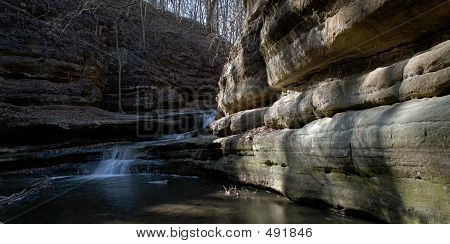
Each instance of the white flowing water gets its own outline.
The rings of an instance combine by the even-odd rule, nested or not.
[[[111,151],[107,151],[103,153],[103,157],[96,170],[93,175],[107,175],[128,174],[130,168],[136,160],[136,151],[139,148],[136,143],[134,146],[124,146],[115,148]],[[201,127],[205,128],[215,120],[216,114],[216,110],[211,110],[201,115]],[[186,133],[167,135],[160,137],[158,141],[164,141],[179,140],[186,139],[192,137],[191,131]]]
[[[215,121],[216,116],[217,112],[216,110],[211,110],[210,112],[203,114],[203,119],[202,128],[205,128],[210,124]]]
[[[106,175],[125,174],[129,174],[129,168],[135,161],[135,149],[128,147],[122,147],[118,148],[114,148],[111,152],[103,152],[103,158],[96,170],[94,174],[97,175]]]
[[[211,110],[201,114],[200,120],[201,122],[201,127],[199,128],[207,128],[209,124],[210,124],[215,121],[216,116],[217,112],[216,110]],[[184,133],[178,134],[165,135],[158,138],[159,141],[166,141],[181,140],[189,138],[193,137],[192,136],[192,131]]]
[[[186,132],[188,133],[177,134],[165,135],[158,138],[158,141],[168,141],[181,140],[189,138],[193,137],[192,136],[191,132]],[[152,141],[151,143],[153,143]],[[144,143],[145,145],[145,142]]]

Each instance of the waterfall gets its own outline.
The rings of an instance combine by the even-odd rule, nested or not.
[[[123,146],[114,148],[112,151],[107,151],[103,153],[103,157],[93,175],[107,175],[128,174],[130,166],[136,161],[136,150],[140,147],[135,145],[133,146]],[[216,116],[216,110],[211,110],[201,114],[201,127],[205,128],[215,120]],[[186,132],[186,133],[161,136],[158,141],[175,140],[180,140],[192,137],[192,132]],[[141,143],[141,146],[146,144],[145,143]]]
[[[128,147],[123,147],[119,148],[114,148],[111,153],[107,152],[103,152],[103,158],[96,170],[94,174],[97,175],[105,175],[126,174],[129,172],[129,168],[135,161],[135,149]]]
[[[216,116],[217,112],[216,110],[211,110],[210,112],[203,114],[203,119],[202,128],[204,128],[208,127],[208,125],[215,121]]]
[[[217,114],[216,110],[211,110],[200,114],[198,122],[200,122],[196,130],[202,128],[207,128],[209,124],[210,124],[215,121],[216,115]],[[178,134],[173,134],[161,136],[159,137],[159,141],[184,140],[182,139],[192,138],[194,130],[189,132]]]

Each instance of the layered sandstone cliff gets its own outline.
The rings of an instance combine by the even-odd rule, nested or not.
[[[183,118],[161,118],[160,115],[170,111],[214,108],[217,83],[224,60],[223,50],[227,45],[217,46],[217,42],[211,43],[205,28],[200,24],[154,8],[148,4],[144,26],[146,45],[144,49],[139,4],[135,3],[126,8],[122,8],[128,1],[102,1],[101,7],[95,2],[75,0],[22,1],[6,0],[1,2],[0,25],[0,145],[41,143],[71,139],[84,140],[88,137],[135,137],[139,135],[139,128],[172,128],[171,133],[193,129],[180,127],[195,124],[194,115],[187,115]],[[121,66],[121,107],[126,113],[119,113],[119,55]],[[140,116],[135,114],[149,111],[153,113]],[[153,134],[152,130],[143,134]]]
[[[219,107],[227,116],[213,123],[210,128],[214,134],[224,138],[214,141],[222,151],[219,161],[210,161],[206,158],[195,160],[198,165],[222,171],[241,181],[274,189],[299,202],[321,202],[350,213],[364,213],[392,223],[415,222],[450,222],[450,140],[450,43],[449,39],[450,3],[446,1],[334,0],[313,1],[295,0],[248,0],[246,27],[241,40],[233,49],[220,81]],[[274,101],[274,94],[281,96]],[[250,37],[254,42],[248,43]]]

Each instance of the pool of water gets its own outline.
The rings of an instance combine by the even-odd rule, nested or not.
[[[6,223],[168,223],[172,224],[195,223],[368,223],[363,220],[338,215],[328,210],[305,207],[294,203],[279,194],[246,186],[237,185],[235,193],[227,194],[225,188],[229,189],[234,183],[221,179],[202,178],[191,176],[184,176],[154,173],[147,174],[62,176],[45,179],[45,187],[40,187],[0,208],[0,221]],[[35,178],[8,177],[0,180],[0,195],[6,196],[19,191],[37,179]]]

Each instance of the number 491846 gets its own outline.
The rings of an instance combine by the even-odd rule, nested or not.
[[[299,229],[293,228],[282,228],[284,229],[276,228],[269,228],[266,233],[267,236],[272,237],[312,237],[312,228],[308,228],[304,229],[304,228]]]

